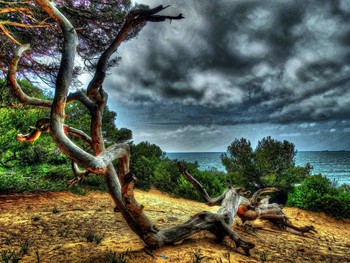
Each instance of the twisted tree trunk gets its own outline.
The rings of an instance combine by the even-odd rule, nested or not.
[[[234,188],[228,188],[225,193],[217,198],[211,199],[205,190],[184,168],[180,167],[186,179],[194,185],[209,205],[222,205],[217,213],[202,212],[191,217],[188,221],[171,228],[160,230],[156,228],[143,211],[143,206],[138,203],[134,196],[134,177],[129,171],[130,150],[128,144],[116,144],[106,149],[104,143],[102,132],[102,116],[107,100],[107,95],[102,88],[106,75],[108,61],[132,30],[148,22],[160,22],[169,19],[182,19],[183,15],[173,16],[163,16],[157,14],[166,8],[162,6],[151,9],[137,9],[132,11],[126,16],[124,25],[113,41],[101,56],[97,64],[94,76],[88,86],[86,93],[78,92],[67,95],[71,81],[78,39],[74,28],[64,15],[48,0],[36,0],[37,4],[61,27],[63,39],[62,57],[56,83],[54,100],[43,100],[27,96],[22,90],[16,79],[17,65],[22,55],[29,49],[29,45],[21,46],[16,50],[8,72],[8,82],[11,89],[22,103],[34,106],[51,108],[50,118],[39,120],[31,134],[17,136],[19,141],[35,141],[42,132],[50,132],[53,139],[59,149],[73,161],[72,168],[77,178],[92,173],[104,176],[111,195],[117,207],[132,230],[150,247],[158,247],[178,242],[200,231],[206,230],[211,232],[221,241],[226,235],[235,242],[237,248],[241,247],[247,255],[255,245],[241,238],[231,227],[234,218],[241,205],[245,205],[250,214],[248,202],[240,196]],[[76,129],[65,125],[65,106],[73,100],[83,104],[90,111],[91,121],[90,136]],[[79,138],[92,148],[93,154],[82,149],[69,139],[67,133]],[[118,158],[118,174],[111,162]],[[82,171],[77,167],[86,169]]]

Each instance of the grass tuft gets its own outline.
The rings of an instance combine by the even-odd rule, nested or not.
[[[103,239],[103,236],[98,235],[91,231],[87,231],[83,236],[84,236],[85,239],[86,237],[86,241],[91,243],[94,242],[97,244],[100,244]]]
[[[116,252],[111,251],[113,250],[107,250],[105,253],[105,257],[106,257],[109,263],[125,263],[127,262],[127,258],[129,251],[124,252],[117,255]]]

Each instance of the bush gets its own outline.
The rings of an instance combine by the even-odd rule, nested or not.
[[[312,168],[309,164],[304,167],[296,166],[294,160],[296,153],[294,144],[287,141],[282,142],[275,140],[270,137],[266,137],[259,141],[257,147],[253,151],[250,141],[244,138],[237,139],[228,146],[228,153],[222,154],[221,159],[228,173],[227,178],[229,182],[235,185],[244,187],[246,189],[254,192],[261,188],[272,187],[276,187],[280,190],[273,196],[274,201],[284,204],[287,200],[288,193],[293,190],[295,184],[300,183],[305,177],[309,175]]]
[[[325,177],[319,174],[319,175],[310,176],[305,179],[300,186],[296,187],[294,191],[288,195],[288,200],[287,205],[296,207],[307,210],[318,212],[324,212],[332,216],[340,218],[345,218],[350,217],[350,187],[346,185],[338,187],[335,184]]]
[[[108,189],[104,178],[102,175],[90,174],[82,181],[81,186],[86,187],[92,190],[105,191],[109,190]]]
[[[155,171],[152,180],[154,188],[155,187],[161,191],[168,193],[174,196],[179,197],[200,201],[203,201],[197,190],[185,179],[181,175],[178,166],[178,160],[173,160],[166,158],[160,162]],[[219,172],[215,170],[209,171],[202,171],[198,170],[198,164],[183,161],[180,162],[185,166],[189,173],[195,177],[203,186],[208,192],[209,196],[214,197],[222,194],[225,189],[224,178],[224,174]]]
[[[70,166],[66,165],[61,165],[59,166],[51,166],[51,168],[46,172],[45,177],[47,179],[53,181],[66,181],[73,178],[73,174],[71,169]]]
[[[12,192],[16,192],[17,185],[23,183],[24,179],[22,175],[16,173],[12,173],[8,172],[9,173],[4,173],[0,172],[0,194],[7,194]]]
[[[178,187],[177,182],[180,176],[180,173],[177,164],[177,160],[172,160],[168,158],[162,160],[157,166],[152,177],[152,182],[153,186],[163,192],[171,193],[175,194],[174,189]]]
[[[164,153],[162,151],[158,146],[154,144],[150,144],[149,142],[142,142],[136,145],[131,145],[131,152],[130,169],[136,176],[138,180],[136,181],[135,186],[136,187],[147,191],[151,189],[152,183],[152,179],[157,166],[164,157]]]

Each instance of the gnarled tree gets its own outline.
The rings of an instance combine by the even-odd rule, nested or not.
[[[159,6],[152,9],[135,9],[129,12],[125,17],[122,25],[101,54],[94,68],[94,75],[85,92],[79,91],[69,94],[69,89],[72,82],[74,70],[74,63],[79,39],[75,28],[67,17],[57,7],[47,0],[36,0],[36,8],[39,8],[48,15],[47,21],[60,27],[62,38],[62,52],[55,84],[55,92],[53,100],[44,100],[29,96],[24,93],[17,81],[16,73],[19,68],[19,62],[22,56],[26,57],[26,53],[30,48],[30,44],[18,45],[9,66],[7,77],[9,86],[12,91],[23,104],[39,107],[46,107],[52,109],[49,118],[38,120],[32,133],[25,135],[18,135],[18,141],[32,141],[38,138],[41,132],[49,132],[58,148],[73,161],[72,167],[78,179],[90,173],[104,176],[117,210],[121,212],[131,229],[150,247],[158,247],[175,243],[197,232],[204,230],[210,231],[217,236],[218,240],[222,240],[225,236],[229,236],[235,243],[237,247],[241,247],[247,255],[255,245],[241,238],[231,227],[234,217],[241,206],[251,206],[259,197],[255,196],[249,205],[234,188],[228,188],[223,195],[215,199],[210,199],[201,185],[182,168],[183,174],[200,192],[209,204],[220,204],[221,206],[217,213],[203,212],[193,216],[186,222],[167,229],[158,229],[143,212],[143,206],[136,201],[133,190],[134,184],[133,174],[129,172],[130,151],[128,145],[121,143],[105,148],[103,134],[101,129],[103,112],[107,102],[107,95],[103,89],[102,85],[106,77],[107,69],[113,55],[123,41],[127,39],[147,22],[161,22],[167,20],[178,20],[184,18],[181,14],[174,16],[165,16],[158,13],[167,7]],[[65,126],[65,106],[75,100],[82,104],[90,111],[91,123],[90,135],[71,127]],[[79,148],[67,135],[74,136],[82,140],[92,149],[92,153]],[[117,171],[111,162],[118,158],[118,166]],[[65,10],[73,16],[74,10]]]

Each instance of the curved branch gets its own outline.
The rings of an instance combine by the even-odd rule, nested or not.
[[[0,29],[7,37],[9,39],[14,43],[17,45],[21,45],[21,44],[18,40],[14,38],[7,28],[1,25],[0,24]]]
[[[113,166],[110,166],[111,170],[107,171],[106,176],[106,181],[109,187],[112,196],[118,208],[122,213],[128,224],[149,247],[160,247],[169,244],[173,244],[182,240],[198,232],[205,230],[209,231],[216,235],[218,240],[222,240],[225,236],[229,236],[235,243],[237,248],[242,247],[246,254],[249,255],[249,250],[253,248],[254,244],[246,241],[239,236],[230,226],[232,219],[235,214],[235,210],[240,199],[234,188],[232,188],[227,191],[228,192],[223,201],[225,205],[225,209],[220,209],[217,214],[209,212],[202,212],[192,217],[186,222],[170,228],[162,230],[158,230],[143,212],[143,205],[138,204],[134,197],[133,186],[134,186],[133,175],[128,172],[129,166],[129,162],[128,158],[120,158],[118,166],[119,180],[116,176]]]
[[[177,16],[169,16],[153,15],[167,8],[168,6],[164,7],[161,5],[157,7],[152,9],[139,9],[131,11],[126,17],[125,22],[123,26],[119,32],[116,37],[107,49],[103,53],[99,59],[94,76],[88,86],[87,93],[90,99],[100,103],[104,101],[99,91],[106,76],[108,62],[111,57],[117,50],[120,45],[128,36],[131,31],[136,27],[148,21],[155,22],[161,22],[167,19],[181,19],[185,18],[181,14]]]
[[[16,22],[8,21],[2,21],[1,20],[0,25],[6,25],[18,27],[29,28],[43,28],[48,27],[51,25],[42,24],[34,25],[30,25]]]
[[[74,101],[77,101],[81,103],[90,111],[91,111],[95,108],[95,104],[88,98],[86,94],[81,91],[77,91],[73,93],[70,93],[67,97],[67,101],[66,103],[68,104]]]
[[[51,107],[51,101],[39,99],[34,97],[31,97],[24,93],[21,88],[17,81],[16,76],[17,69],[18,63],[21,57],[24,52],[30,50],[30,46],[29,44],[25,44],[17,47],[14,52],[14,56],[10,63],[7,78],[9,85],[9,86],[11,90],[18,99],[23,103],[34,106],[49,107]]]
[[[72,79],[77,43],[77,34],[72,25],[66,17],[50,2],[46,0],[36,0],[43,10],[60,25],[63,35],[63,43],[62,56],[60,66],[56,80],[56,87],[54,99],[52,103],[50,117],[51,121],[50,125],[52,138],[53,138],[58,148],[72,160],[80,166],[85,168],[94,173],[103,174],[108,164],[104,163],[104,162],[75,145],[64,133],[63,127],[65,116],[64,108],[65,108],[67,101],[67,94]]]
[[[120,144],[115,144],[106,149],[99,154],[96,158],[97,159],[104,163],[108,164],[114,160],[117,159],[124,158],[130,155],[130,148],[128,144],[122,143],[118,143]],[[129,158],[127,161],[128,164],[129,160]]]
[[[202,197],[204,199],[206,204],[210,206],[219,205],[221,205],[222,201],[225,197],[226,195],[226,191],[221,195],[218,197],[214,198],[210,198],[206,190],[194,177],[190,175],[184,166],[184,165],[179,162],[178,161],[178,166],[180,171],[184,177],[188,182],[192,184]]]
[[[169,20],[177,20],[182,19],[185,17],[181,14],[177,15],[179,16],[165,16],[157,15],[153,15],[148,18],[147,17],[147,21],[154,22],[162,22],[168,19]]]
[[[32,142],[38,139],[40,136],[42,132],[50,132],[50,119],[48,118],[43,118],[41,119],[40,119],[36,122],[35,127],[31,127],[32,131],[28,134],[26,135],[18,134],[17,136],[17,140],[21,141]],[[92,140],[87,134],[82,131],[66,125],[63,126],[64,132],[66,134],[70,134],[82,140],[88,145],[92,148]]]
[[[77,164],[73,162],[72,161],[72,166],[71,164],[73,172],[76,177],[81,177],[86,176],[89,172],[85,170],[84,171],[80,170]]]
[[[138,16],[143,15],[148,16],[153,15],[162,11],[171,6],[169,5],[163,7],[163,5],[160,5],[156,7],[151,9],[138,9],[130,11],[128,15],[126,16],[126,20],[131,20]]]
[[[50,120],[47,118],[42,118],[44,119],[40,119],[36,122],[35,127],[31,127],[32,131],[29,133],[25,135],[21,134],[18,134],[16,138],[17,138],[18,141],[33,142],[39,138],[42,132],[49,132],[49,128]]]
[[[24,52],[30,50],[30,44],[24,44],[26,45],[21,45],[16,48],[14,52],[14,56],[10,63],[7,78],[9,85],[10,89],[15,96],[19,99],[19,101],[25,104],[35,106],[48,107],[48,108],[52,106],[52,101],[48,100],[39,99],[34,97],[29,96],[24,93],[17,81],[16,76],[17,69],[18,63]],[[77,91],[69,94],[67,98],[67,104],[68,104],[74,101],[77,101],[81,103],[88,109],[91,111],[95,106],[95,104],[81,91]]]
[[[82,140],[88,145],[92,148],[92,141],[91,137],[87,135],[87,134],[82,131],[72,127],[64,125],[66,126],[63,127],[67,127],[67,132],[78,138]]]
[[[89,175],[90,172],[86,170],[80,170],[77,164],[72,161],[71,164],[72,170],[75,177],[75,178],[69,181],[68,182],[68,186],[70,187],[79,183],[82,182],[85,177]]]
[[[32,14],[32,11],[27,8],[23,7],[5,7],[0,10],[0,14],[15,12],[21,12],[29,14]],[[6,4],[8,4],[7,2]],[[17,4],[16,2],[15,4]]]
[[[258,203],[258,199],[262,197],[260,196],[264,193],[269,193],[278,191],[278,189],[274,187],[269,187],[271,188],[263,188],[256,191],[250,199],[252,203],[252,204],[256,204]]]

